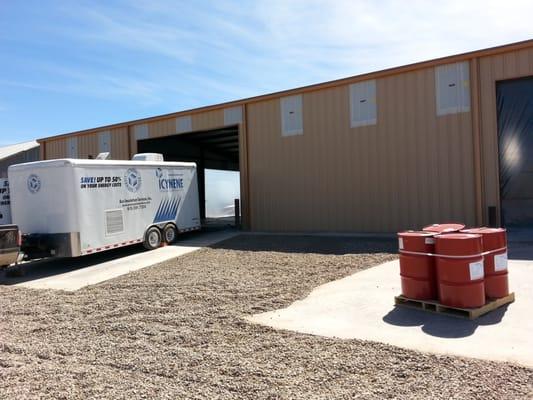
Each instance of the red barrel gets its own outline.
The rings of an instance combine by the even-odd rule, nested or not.
[[[509,292],[507,260],[507,247],[506,230],[502,228],[492,228],[482,227],[463,230],[461,232],[481,235],[483,244],[483,252],[488,253],[484,255],[485,291],[486,296],[490,298],[499,298],[507,296]]]
[[[433,299],[437,299],[437,290],[434,257],[425,254],[427,253],[434,253],[434,234],[429,232],[413,231],[406,231],[398,233],[400,257],[400,270],[402,293],[405,297],[422,300]],[[410,252],[419,253],[424,254],[410,254]]]
[[[477,234],[452,233],[448,234],[435,236],[436,266],[438,289],[440,301],[443,305],[465,308],[475,308],[485,305],[484,271],[482,249],[482,236]]]
[[[423,231],[432,232],[437,233],[435,234],[450,233],[457,232],[465,228],[465,225],[460,223],[445,223],[443,224],[432,224],[427,226],[423,228]]]

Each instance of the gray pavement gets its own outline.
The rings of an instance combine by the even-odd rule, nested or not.
[[[0,274],[0,284],[13,285],[37,289],[52,289],[70,291],[74,291],[86,286],[95,284],[153,265],[166,261],[230,238],[240,233],[234,230],[221,230],[213,232],[200,232],[187,234],[174,245],[167,246],[151,251],[145,251],[141,245],[131,246],[120,249],[111,250],[93,255],[74,258],[46,259],[26,263],[21,266],[23,276],[10,276],[5,271]]]

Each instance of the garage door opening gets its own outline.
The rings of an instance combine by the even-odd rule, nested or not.
[[[498,134],[500,175],[500,189],[502,225],[506,227],[517,228],[533,228],[533,78],[529,78],[498,82],[497,89]]]
[[[234,225],[239,222],[239,218],[235,221],[235,199],[240,199],[239,144],[239,129],[236,125],[213,130],[200,131],[157,138],[147,139],[138,141],[138,152],[142,153],[147,152],[161,153],[166,161],[176,161],[195,162],[197,166],[199,191],[200,215],[204,226],[217,226]]]

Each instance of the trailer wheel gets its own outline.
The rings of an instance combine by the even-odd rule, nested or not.
[[[160,230],[156,227],[152,227],[147,230],[147,231],[145,235],[145,239],[143,243],[144,247],[149,250],[153,250],[159,247],[160,247],[162,240],[162,236]]]
[[[163,230],[163,237],[165,241],[167,244],[171,244],[175,242],[177,238],[178,232],[176,227],[172,224],[167,224]]]

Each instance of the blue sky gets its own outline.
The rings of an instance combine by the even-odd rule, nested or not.
[[[0,0],[0,146],[71,131],[207,105],[329,80],[446,55],[533,38],[533,2],[528,0],[486,1],[432,1],[428,0],[378,1],[347,0],[191,1],[162,0],[142,1],[66,1],[20,1]]]

